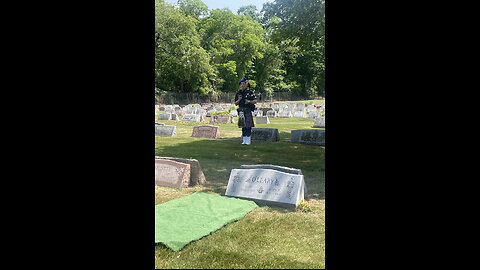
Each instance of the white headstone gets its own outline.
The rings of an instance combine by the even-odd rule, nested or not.
[[[300,111],[298,111],[298,110],[294,112],[294,117],[302,117],[302,118],[306,117],[306,114],[304,109]]]
[[[319,117],[319,112],[317,111],[309,111],[308,114],[308,118],[314,119],[315,118]]]
[[[157,120],[171,120],[171,113],[160,113]]]
[[[268,112],[267,110],[266,116],[271,117],[277,117],[277,112],[273,110],[269,110]]]
[[[155,124],[155,136],[166,137],[175,137],[176,135],[176,126],[162,125]]]
[[[203,120],[203,116],[198,114],[185,114],[182,119],[182,121],[200,122],[204,121]]]
[[[230,116],[234,117],[238,117],[238,111],[237,110],[233,110],[231,111],[230,112]]]
[[[305,108],[305,104],[303,103],[297,103],[296,110],[297,111],[303,111]]]
[[[313,128],[314,127],[315,128],[325,128],[325,117],[317,117],[314,122]]]
[[[282,118],[288,118],[292,117],[292,115],[291,111],[287,110],[280,112],[279,117]]]
[[[304,192],[305,184],[303,175],[292,174],[270,169],[232,169],[228,183],[225,195],[228,196],[252,200],[261,205],[263,204],[268,205],[286,207],[296,207],[300,201],[304,199]]]
[[[256,119],[256,124],[270,124],[270,122],[268,116],[257,116]]]

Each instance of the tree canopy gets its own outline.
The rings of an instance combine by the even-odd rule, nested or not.
[[[238,82],[242,77],[247,77],[255,91],[269,96],[274,92],[290,92],[306,98],[325,93],[325,0],[276,0],[265,4],[259,11],[255,5],[244,6],[238,9],[237,14],[228,9],[210,9],[200,0],[178,0],[175,6],[161,0],[155,0],[155,86],[158,91],[197,93],[204,95],[220,92],[234,92],[238,90]]]

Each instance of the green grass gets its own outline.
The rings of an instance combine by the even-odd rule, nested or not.
[[[155,187],[155,204],[161,203],[200,191],[224,195],[231,170],[243,164],[273,164],[301,169],[304,175],[307,188],[306,200],[311,204],[313,212],[304,213],[287,209],[266,206],[257,208],[238,221],[230,224],[197,241],[192,242],[179,252],[174,252],[160,244],[155,246],[155,268],[215,268],[219,269],[284,268],[325,268],[325,181],[324,177],[325,165],[325,147],[290,143],[290,130],[295,129],[312,129],[314,119],[292,118],[270,118],[271,124],[256,125],[255,127],[278,128],[280,133],[280,142],[254,142],[249,146],[241,145],[241,129],[234,124],[212,124],[220,127],[220,137],[216,139],[196,138],[191,137],[193,126],[210,124],[208,116],[205,123],[199,123],[179,121],[155,121],[177,126],[177,137],[155,137],[155,155],[198,159],[207,181],[205,185],[180,189],[161,187]]]

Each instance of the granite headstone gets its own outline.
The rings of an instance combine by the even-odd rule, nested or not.
[[[257,116],[256,119],[256,124],[270,124],[269,117],[267,116]]]
[[[317,117],[314,122],[313,127],[316,128],[325,128],[325,117]]]
[[[252,128],[251,139],[252,141],[256,141],[273,142],[279,141],[279,133],[278,129],[274,128]]]
[[[156,120],[171,120],[171,113],[161,113],[158,115],[158,119]]]
[[[325,130],[323,129],[299,129],[297,130],[291,130],[291,142],[293,143],[297,143],[315,145],[325,145]]]
[[[164,187],[181,188],[188,187],[190,182],[190,164],[183,163],[170,160],[162,159],[155,159],[155,185]]]
[[[197,126],[193,127],[192,136],[191,134],[192,137],[201,138],[218,138],[220,134],[219,128],[218,126],[208,125],[204,125],[200,126]]]
[[[197,159],[176,158],[174,157],[163,157],[155,156],[155,159],[165,159],[188,164],[190,165],[190,186],[201,185],[205,184],[206,183],[206,179],[204,175],[200,165]]]
[[[182,121],[199,122],[203,122],[204,120],[202,115],[196,114],[187,114],[189,113],[186,114],[182,117]]]
[[[175,137],[176,135],[176,126],[164,125],[160,125],[156,123],[155,126],[155,136],[166,137]]]
[[[267,169],[232,169],[225,194],[227,196],[252,200],[261,205],[267,205],[285,207],[296,207],[300,201],[304,199],[304,190],[305,184],[303,175],[285,173],[277,170]]]
[[[224,115],[220,114],[218,115],[212,115],[210,118],[210,123],[217,123],[226,124],[231,123],[231,117],[228,113],[228,115]]]

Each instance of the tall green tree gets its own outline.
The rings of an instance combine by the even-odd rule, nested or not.
[[[205,95],[213,90],[209,81],[209,77],[214,75],[213,70],[209,62],[209,56],[205,50],[200,46],[200,37],[196,30],[196,19],[190,16],[187,16],[163,0],[156,0],[155,6],[155,87],[160,90],[178,92],[195,92]]]
[[[238,79],[245,76],[248,77],[254,72],[254,60],[263,57],[262,50],[265,45],[265,37],[263,27],[251,18],[244,15],[235,15],[228,9],[216,9],[211,11],[209,16],[200,20],[199,32],[201,37],[201,46],[207,50],[211,59],[211,64],[215,69],[218,75],[215,83],[219,90],[227,92],[238,90]]]
[[[307,97],[317,94],[323,94],[325,87],[325,0],[276,0],[273,2],[264,4],[262,11],[265,13],[261,21],[265,27],[267,32],[274,43],[284,47],[288,43],[291,48],[285,48],[286,53],[282,55],[285,63],[286,77],[286,81],[296,81],[299,86],[297,92],[302,95]]]
[[[256,22],[260,23],[261,21],[261,15],[258,11],[257,13],[257,9],[255,5],[249,5],[245,6],[241,6],[237,11],[237,14],[247,16],[251,18]]]
[[[185,14],[185,15],[190,16],[196,19],[198,19],[201,17],[208,15],[209,11],[207,5],[200,0],[178,0],[177,3],[179,7],[179,10]]]
[[[235,15],[228,9],[219,9],[211,10],[200,0],[177,0],[177,7],[160,0],[155,0],[155,7],[155,87],[160,91],[187,92],[199,93],[203,95],[219,91],[232,92],[238,90],[238,80],[243,77],[247,77],[258,93],[265,93],[267,98],[275,92],[290,92],[302,97],[311,97],[325,92],[325,0],[277,0],[264,4],[260,14],[254,5],[242,6]]]

